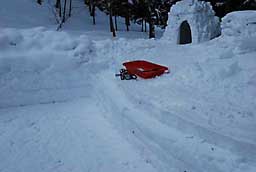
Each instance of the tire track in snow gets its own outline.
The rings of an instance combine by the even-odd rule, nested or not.
[[[96,87],[97,94],[96,99],[100,98],[100,102],[106,110],[106,118],[126,137],[127,141],[136,146],[142,154],[145,149],[149,151],[142,156],[150,158],[149,162],[160,171],[170,171],[171,167],[175,171],[196,171],[198,172],[207,170],[216,172],[221,170],[214,164],[209,161],[195,158],[195,153],[200,157],[200,153],[185,148],[186,144],[178,145],[184,143],[185,134],[180,132],[174,128],[170,128],[152,117],[153,114],[148,108],[146,112],[140,108],[135,106],[128,100],[125,99],[126,95],[122,93],[113,81],[114,85],[109,85],[111,81],[107,82],[104,77],[98,77],[102,82],[101,86]],[[190,146],[197,143],[192,142],[201,142],[200,138],[189,142]],[[202,145],[206,150],[209,145],[207,144]],[[205,157],[212,159],[209,155]],[[201,152],[202,155],[207,152]],[[194,146],[195,149],[198,146]]]
[[[150,115],[155,118],[162,123],[173,128],[175,128],[182,132],[194,135],[205,140],[209,143],[228,150],[241,156],[246,156],[246,159],[253,164],[256,164],[256,145],[245,141],[239,140],[230,136],[225,135],[212,130],[202,125],[192,122],[194,121],[187,120],[177,115],[176,116],[174,112],[172,112],[165,110],[160,109],[159,107],[148,101],[146,102],[141,103],[141,105],[144,109],[146,108],[150,111],[149,115]],[[140,102],[133,97],[127,95],[136,102]]]

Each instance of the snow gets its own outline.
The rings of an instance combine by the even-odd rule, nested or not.
[[[242,11],[232,12],[226,15],[223,19],[221,27],[222,27],[222,35],[227,36],[237,36],[249,37],[256,34],[255,32],[256,28],[256,11],[250,10],[252,11],[247,10],[249,11]]]
[[[132,145],[128,144],[122,136],[117,133],[112,124],[103,118],[100,110],[94,102],[89,99],[84,99],[63,104],[37,105],[29,107],[20,108],[18,111],[14,110],[2,111],[1,120],[1,134],[1,154],[0,158],[1,162],[1,170],[6,171],[144,171],[154,171],[150,165],[143,162],[143,161]],[[81,104],[86,104],[87,106],[81,107]],[[12,135],[11,141],[9,136]]]
[[[108,36],[108,31],[104,32],[104,26],[97,26],[96,30],[90,30],[82,31],[83,22],[70,20],[61,31],[55,31],[53,23],[43,27],[38,27],[37,23],[31,23],[23,27],[2,27],[0,31],[0,131],[0,172],[32,171],[73,171],[78,172],[82,171],[99,172],[111,171],[166,172],[172,171],[177,172],[224,172],[228,171],[241,172],[254,172],[256,168],[256,65],[255,35],[240,34],[224,35],[210,41],[199,44],[192,44],[183,46],[175,45],[170,41],[162,39],[146,39],[135,31],[114,39]],[[169,67],[171,73],[149,80],[142,79],[127,81],[122,81],[115,76],[124,61],[139,60],[151,61]],[[133,39],[139,35],[141,39]],[[74,31],[75,26],[80,30]]]
[[[222,38],[223,36],[225,40],[228,36],[230,40],[237,41],[232,38],[240,39],[238,43],[239,45],[236,50],[240,53],[244,53],[254,51],[256,50],[256,22],[256,11],[250,10],[246,11],[240,11],[232,12],[226,15],[222,20],[221,26],[222,28]]]
[[[26,28],[38,26],[43,26],[43,25],[47,26],[54,25],[51,23],[55,23],[55,19],[53,15],[48,15],[52,13],[52,10],[48,4],[45,4],[41,6],[34,0],[22,0],[8,1],[4,0],[1,5],[0,8],[0,28],[2,27],[6,27],[11,28],[9,27],[22,28]],[[48,1],[50,0],[45,0]],[[37,17],[32,17],[35,16]]]
[[[174,4],[171,8],[171,12],[170,10],[169,15],[168,25],[162,39],[171,41],[172,42],[176,44],[180,43],[179,42],[180,28],[182,22],[187,21],[190,27],[191,31],[192,39],[192,43],[198,43],[208,41],[220,35],[220,25],[219,18],[215,16],[215,12],[212,9],[212,7],[209,2],[200,1],[196,0],[185,0],[177,2],[175,5]]]
[[[65,99],[62,97],[69,97],[70,95],[62,94],[71,87],[78,87],[79,83],[76,81],[78,76],[82,77],[80,83],[82,86],[86,85],[87,76],[83,76],[78,69],[83,63],[87,63],[93,51],[93,46],[86,36],[81,36],[76,40],[71,38],[68,34],[64,32],[48,31],[44,28],[35,28],[26,30],[6,29],[2,31],[2,34],[5,39],[0,40],[8,40],[3,47],[0,60],[1,62],[1,92],[2,98],[0,101],[0,107],[19,105],[23,105],[53,101],[54,97]],[[82,94],[77,90],[73,96],[81,96],[86,95],[86,93]],[[83,40],[83,42],[79,44],[79,40]]]

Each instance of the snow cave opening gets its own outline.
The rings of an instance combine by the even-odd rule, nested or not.
[[[179,44],[187,44],[192,43],[192,38],[191,29],[189,23],[187,21],[183,21],[180,26],[179,33]]]

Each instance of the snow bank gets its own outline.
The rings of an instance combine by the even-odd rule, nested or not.
[[[225,39],[228,43],[229,41],[229,45],[233,50],[231,51],[236,51],[236,52],[241,54],[248,53],[256,51],[256,11],[237,11],[228,14],[224,17],[221,24],[222,32],[222,39]]]
[[[1,60],[5,59],[6,56],[14,56],[13,60],[22,60],[15,57],[17,56],[23,56],[23,54],[26,54],[23,60],[26,61],[28,60],[32,62],[36,61],[40,62],[41,68],[45,69],[44,64],[51,65],[55,65],[57,71],[61,65],[62,70],[70,69],[70,67],[66,68],[66,65],[70,66],[82,63],[83,62],[88,62],[90,58],[94,51],[94,45],[90,39],[84,35],[75,39],[70,37],[67,33],[63,32],[49,31],[42,27],[37,28],[23,30],[11,29],[5,29],[0,32],[1,35],[0,40],[0,48],[3,53],[1,57]],[[13,67],[12,70],[25,70],[21,67],[14,69]],[[38,59],[38,56],[43,58],[45,59]]]
[[[79,93],[83,86],[87,88],[89,73],[88,71],[90,67],[89,63],[93,63],[93,57],[95,52],[93,43],[88,37],[84,36],[71,38],[67,33],[46,30],[45,28],[40,27],[38,28],[22,30],[12,29],[5,29],[0,32],[0,48],[1,52],[0,57],[0,90],[1,96],[0,103],[0,107],[42,103],[52,101],[65,100],[72,97],[84,96],[88,93],[85,92]],[[62,93],[72,89],[73,89],[73,95],[64,94]],[[79,76],[78,82],[76,81]]]
[[[237,12],[232,12],[226,15],[223,19],[222,24],[221,22],[222,34],[224,36],[240,36],[249,37],[253,35],[256,35],[256,11],[235,11]]]

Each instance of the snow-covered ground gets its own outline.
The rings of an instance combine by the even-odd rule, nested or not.
[[[103,23],[93,28],[82,30],[82,22],[70,19],[61,32],[55,31],[56,24],[47,19],[44,22],[46,26],[42,27],[36,21],[29,24],[20,25],[11,20],[14,16],[7,12],[0,18],[5,22],[0,27],[0,172],[32,171],[44,172],[55,171],[71,171],[78,172],[82,171],[99,172],[111,171],[116,172],[122,171],[193,172],[225,172],[229,171],[240,172],[252,172],[256,171],[256,52],[256,36],[251,31],[241,35],[241,27],[232,24],[232,19],[238,17],[235,21],[242,18],[248,14],[235,15],[231,14],[226,17],[223,27],[223,36],[202,44],[179,46],[160,39],[156,40],[144,39],[145,35],[136,32],[130,33],[121,32],[121,38],[112,39],[104,28],[107,24]],[[114,76],[122,66],[122,62],[136,59],[143,59],[165,65],[170,68],[171,73],[150,80],[122,81]],[[38,6],[34,5],[28,9],[28,13]],[[50,17],[49,13],[43,12],[46,17]],[[142,39],[131,39],[140,36]],[[0,14],[4,12],[0,6]],[[250,26],[249,31],[255,29]],[[28,3],[32,1],[21,0]]]

